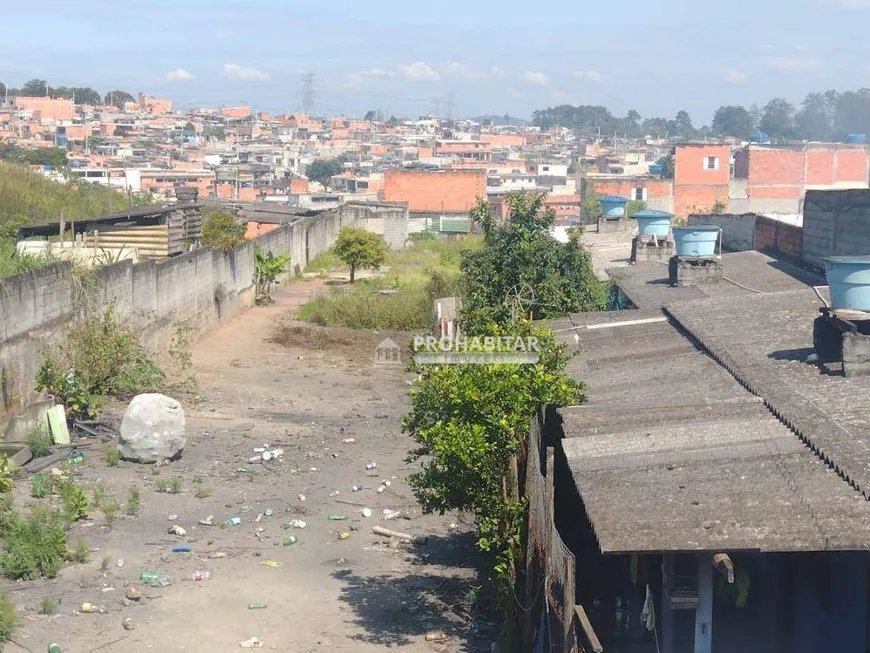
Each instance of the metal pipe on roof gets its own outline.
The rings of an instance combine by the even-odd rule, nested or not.
[[[573,331],[581,329],[593,330],[618,327],[623,326],[631,326],[658,323],[667,322],[667,317],[661,317],[645,318],[633,320],[587,325],[580,325],[568,328],[554,330],[554,333]]]

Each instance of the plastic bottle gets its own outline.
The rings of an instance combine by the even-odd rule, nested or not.
[[[55,643],[52,643],[48,646],[47,653],[62,653],[61,649],[59,645]]]
[[[226,524],[231,526],[240,525],[242,520],[238,517],[234,517],[226,520]]]
[[[158,571],[147,570],[140,573],[140,581],[151,587],[164,587],[170,585],[170,580],[168,575],[164,572]]]
[[[341,521],[346,519],[346,515],[342,514],[332,513],[330,513],[327,518],[328,520],[333,521]]]
[[[266,609],[267,605],[263,603],[248,603],[248,610]]]
[[[298,542],[298,538],[295,536],[291,535],[286,538],[282,541],[282,546],[289,546],[294,544]]]
[[[176,545],[172,546],[172,552],[189,552],[192,550],[190,545]]]

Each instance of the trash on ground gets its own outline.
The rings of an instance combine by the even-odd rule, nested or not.
[[[338,490],[331,492],[329,496],[332,497],[337,496],[341,493]]]
[[[382,493],[386,490],[385,486],[382,485],[377,488],[377,493]]]
[[[365,487],[362,483],[358,483],[351,486],[351,491],[354,492],[358,492],[365,488]]]
[[[233,517],[226,520],[226,524],[230,526],[240,525],[242,520],[238,517]]]
[[[281,566],[281,562],[270,559],[266,559],[260,563],[263,567],[264,566],[272,568],[276,568]]]
[[[124,566],[124,562],[123,558],[119,558],[116,563],[116,565],[118,568],[122,568]]]
[[[256,637],[253,637],[249,639],[241,642],[238,645],[242,648],[261,648],[263,645],[261,641]]]
[[[375,469],[377,467],[377,463],[373,461],[371,461],[366,464],[366,469],[369,470]]]
[[[350,537],[350,533],[348,532],[340,532],[337,536],[339,540],[346,540]]]
[[[391,530],[378,526],[372,527],[372,533],[383,536],[387,537],[403,539],[410,540],[414,538],[411,535],[406,533]]]
[[[341,521],[347,519],[346,515],[342,514],[334,513],[330,513],[327,518],[328,520],[333,521]]]
[[[242,473],[252,474],[256,474],[256,471],[251,467],[247,465],[241,465],[237,470],[237,472]]]
[[[98,613],[102,614],[106,612],[105,607],[101,606],[97,606],[89,602],[85,602],[80,605],[79,612],[86,614]]]
[[[207,556],[211,559],[222,559],[227,557],[225,552],[214,552]]]
[[[304,502],[306,500],[306,496],[303,494],[299,494],[297,498],[300,502]]]
[[[348,444],[355,443],[355,438],[354,438],[350,437],[352,438],[347,438],[343,439],[343,443]]]
[[[71,465],[77,465],[83,463],[85,459],[85,454],[78,449],[74,448],[69,453],[67,457],[67,462]]]
[[[264,515],[268,517],[273,515],[273,509],[269,508],[266,508],[263,513]]]
[[[142,463],[155,463],[180,457],[186,444],[184,414],[181,404],[173,398],[157,393],[147,393],[135,396],[127,408],[121,424],[118,448],[122,459]]]
[[[264,603],[259,603],[253,602],[248,604],[248,610],[266,609],[267,605]]]
[[[425,637],[425,641],[442,641],[447,639],[447,635],[443,632],[439,631],[431,631],[426,633]]]
[[[289,522],[288,526],[292,527],[293,528],[304,529],[307,525],[305,521],[298,519],[294,519]]]
[[[367,508],[362,508],[360,512],[364,518],[368,518],[372,516],[372,512],[371,509],[366,507]]]
[[[47,651],[49,652],[47,653],[62,653],[61,649],[59,645],[55,643],[51,643],[48,647]]]
[[[137,601],[141,600],[142,596],[142,591],[136,586],[129,586],[125,591],[125,595],[128,600],[133,601]]]
[[[65,408],[63,404],[56,404],[47,410],[47,414],[49,423],[49,430],[51,434],[53,443],[57,445],[70,445],[70,436],[65,412]]]
[[[289,546],[294,544],[298,542],[298,538],[295,536],[287,536],[289,537],[283,539],[282,544],[282,546]]]
[[[166,572],[146,570],[140,573],[140,581],[151,587],[165,587],[171,584],[170,578]]]
[[[173,545],[172,548],[172,552],[178,553],[181,552],[191,552],[192,550],[191,546],[189,545]]]
[[[178,524],[174,524],[167,529],[168,534],[180,536],[186,536],[186,530]]]
[[[214,517],[213,515],[210,515],[206,518],[198,520],[198,524],[206,526],[212,526]]]
[[[203,571],[197,570],[192,573],[191,578],[192,581],[199,581],[208,580],[210,577],[210,571]]]
[[[130,631],[134,630],[135,629],[135,625],[132,619],[133,618],[128,617],[123,620],[122,625],[125,630]]]
[[[383,509],[383,515],[385,520],[390,520],[401,516],[402,512],[401,510],[397,510]]]

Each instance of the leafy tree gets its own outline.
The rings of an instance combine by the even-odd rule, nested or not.
[[[7,89],[6,83],[0,82],[0,97],[5,97]]]
[[[203,129],[203,136],[207,138],[214,138],[222,141],[226,139],[226,129],[221,126],[205,126]]]
[[[670,126],[670,135],[686,139],[691,138],[696,135],[696,130],[693,125],[690,115],[685,110],[681,110],[676,115],[674,120]]]
[[[870,89],[864,88],[857,91],[849,91],[841,93],[836,99],[836,106],[834,124],[834,137],[843,139],[850,133],[870,133]]]
[[[656,163],[662,167],[661,177],[668,179],[674,179],[675,163],[675,157],[673,152],[668,155],[661,157]]]
[[[47,147],[43,147],[32,149],[0,144],[0,159],[19,164],[28,165],[46,165],[58,168],[67,166],[67,161],[66,152],[63,148]]]
[[[624,213],[625,217],[629,218],[633,217],[637,213],[646,209],[647,207],[646,202],[639,200],[629,200],[625,206]]]
[[[211,246],[230,251],[235,245],[245,241],[246,226],[237,221],[234,215],[228,211],[215,211],[208,214],[203,221],[200,243],[205,246]]]
[[[657,137],[669,135],[670,131],[669,120],[662,118],[649,118],[643,121],[642,128],[643,132],[648,135]]]
[[[387,251],[386,243],[378,236],[360,227],[343,227],[339,233],[333,247],[333,251],[340,260],[348,266],[350,274],[350,283],[355,283],[355,274],[358,269],[377,269],[385,262]]]
[[[765,105],[761,119],[760,126],[761,131],[765,132],[773,138],[787,139],[794,136],[795,127],[794,122],[794,107],[784,99],[780,98],[774,98]]]
[[[273,286],[278,283],[278,277],[286,272],[287,265],[291,262],[289,255],[274,255],[271,250],[267,252],[257,245],[254,250],[254,265],[255,299],[258,303],[272,303],[271,291]]]
[[[329,180],[334,176],[340,174],[343,169],[341,162],[337,159],[317,159],[307,166],[306,173],[309,179],[321,183],[325,188],[328,187]]]
[[[131,94],[121,90],[112,90],[105,94],[103,100],[103,104],[107,105],[111,105],[121,109],[126,102],[135,102],[135,98]]]
[[[521,459],[531,419],[538,404],[561,405],[577,404],[582,401],[582,387],[563,373],[567,360],[563,347],[555,344],[550,333],[523,322],[508,329],[490,328],[485,335],[534,335],[540,342],[540,356],[537,364],[519,365],[497,364],[421,365],[419,379],[412,391],[410,412],[403,421],[403,426],[421,446],[411,453],[409,461],[420,461],[422,470],[409,476],[408,482],[426,512],[466,511],[475,514],[479,549],[492,555],[500,598],[504,601],[516,579],[515,563],[522,553],[521,523],[523,506],[510,470],[513,455]]]
[[[635,110],[628,111],[624,120],[625,131],[632,135],[636,134],[640,126],[641,120],[641,114]]]
[[[395,128],[399,125],[399,120],[396,116],[392,115],[391,115],[388,122],[390,128]]]
[[[603,213],[602,205],[599,200],[598,194],[593,184],[587,178],[585,190],[585,194],[582,205],[582,210],[583,214],[589,222],[596,221]]]
[[[33,97],[42,97],[47,95],[48,88],[46,80],[31,79],[19,90],[18,94],[22,96]]]
[[[503,225],[498,225],[489,203],[479,199],[470,216],[484,233],[484,247],[464,254],[461,267],[467,285],[463,301],[462,324],[478,325],[491,321],[502,324],[512,315],[507,301],[513,289],[529,287],[534,295],[534,302],[530,309],[532,319],[564,315],[568,313],[602,309],[606,306],[607,288],[595,278],[588,253],[581,246],[578,235],[574,234],[567,243],[561,243],[549,234],[555,219],[553,211],[544,209],[544,195],[518,193],[507,195],[509,214]]]
[[[369,121],[375,121],[377,118],[377,112],[373,110],[368,110],[364,116],[364,120]]]
[[[712,131],[716,134],[726,136],[730,136],[742,139],[748,139],[752,133],[754,128],[752,117],[746,107],[740,106],[729,105],[720,107],[714,114],[712,125]]]

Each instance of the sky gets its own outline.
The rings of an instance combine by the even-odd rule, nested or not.
[[[455,116],[491,114],[529,117],[533,110],[561,104],[602,104],[619,116],[634,108],[645,117],[672,117],[679,109],[688,110],[696,125],[708,124],[716,108],[725,104],[762,104],[778,95],[798,104],[808,92],[833,88],[844,90],[870,87],[870,39],[866,39],[870,0],[631,0],[591,3],[563,0],[529,3],[506,0],[371,1],[251,0],[42,0],[37,3],[19,2],[3,8],[3,38],[0,42],[0,81],[16,87],[35,77],[57,86],[91,86],[102,92],[115,88],[172,98],[178,107],[248,104],[256,110],[274,113],[298,111],[301,105],[300,72],[314,71],[314,113],[360,117],[369,110],[414,117],[436,111],[446,116],[451,93]]]

